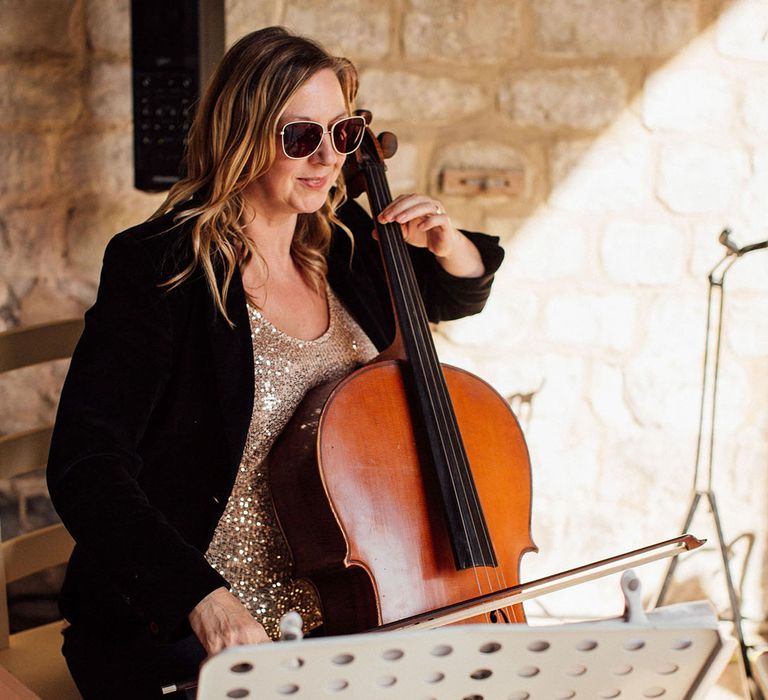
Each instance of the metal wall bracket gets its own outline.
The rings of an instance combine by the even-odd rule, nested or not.
[[[440,189],[443,194],[451,195],[502,194],[512,196],[520,196],[524,189],[524,169],[475,170],[450,168],[442,171],[440,175]]]

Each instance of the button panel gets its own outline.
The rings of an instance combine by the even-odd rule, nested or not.
[[[191,70],[169,70],[168,71],[134,72],[134,138],[137,173],[148,173],[148,182],[139,182],[137,177],[137,185],[143,189],[157,190],[166,189],[180,178],[183,154],[192,116],[192,108],[197,97],[196,74]]]

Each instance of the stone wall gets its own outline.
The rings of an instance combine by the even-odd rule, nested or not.
[[[353,59],[361,70],[360,105],[372,110],[377,128],[395,130],[402,145],[390,168],[395,192],[425,190],[438,197],[460,225],[500,234],[508,254],[488,307],[482,316],[438,327],[436,337],[443,360],[473,369],[506,396],[533,394],[531,403],[521,403],[533,465],[533,534],[541,553],[524,558],[523,577],[532,577],[678,534],[688,504],[694,459],[707,292],[706,274],[723,253],[716,236],[728,224],[740,243],[766,238],[768,204],[768,4],[761,0],[358,0],[229,1],[227,7],[228,42],[263,25],[278,23],[316,38]],[[93,298],[103,244],[114,232],[146,217],[161,199],[132,190],[128,0],[0,0],[0,163],[0,329],[81,312]],[[728,541],[748,532],[757,539],[745,576],[745,612],[756,621],[764,618],[768,433],[768,252],[740,259],[728,276],[714,483]],[[58,371],[5,380],[0,432],[21,427],[54,409]],[[446,168],[486,169],[521,168],[524,184],[520,195],[445,196],[438,176]],[[615,613],[620,605],[613,580],[545,599],[528,610],[580,615]],[[722,606],[725,602],[716,555],[703,553],[680,568],[685,591],[704,589]],[[736,577],[745,563],[745,538],[733,548]],[[660,568],[642,570],[648,590],[657,584]],[[714,536],[704,516],[693,527],[697,535]]]

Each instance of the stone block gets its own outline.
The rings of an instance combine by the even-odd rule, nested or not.
[[[571,436],[569,441],[562,445],[552,441],[532,441],[530,445],[532,460],[535,464],[537,480],[536,484],[537,490],[546,490],[550,498],[565,501],[572,497],[577,487],[580,498],[590,498],[598,479],[600,460],[600,450],[599,439],[595,433],[591,436],[585,434],[582,440]],[[543,471],[553,474],[559,474],[559,478],[549,478],[544,483],[541,477]],[[558,427],[562,429],[562,422]]]
[[[0,122],[7,126],[62,129],[72,124],[79,114],[82,104],[79,74],[72,66],[52,63],[24,64],[15,63],[7,65],[0,65],[0,82],[3,86],[0,96]]]
[[[764,509],[764,499],[766,478],[764,466],[768,457],[768,445],[765,438],[765,429],[768,425],[767,416],[758,409],[750,412],[748,420],[735,434],[716,434],[716,446],[724,449],[716,449],[716,460],[713,465],[714,481],[720,501],[721,513],[727,527],[732,532],[749,531]],[[768,382],[760,382],[761,398],[768,392]],[[765,406],[764,402],[760,402],[761,408]]]
[[[748,129],[756,135],[764,137],[768,134],[768,76],[756,76],[745,82],[744,87],[745,92],[743,104],[743,117]]]
[[[733,83],[722,74],[709,70],[688,69],[684,70],[661,68],[651,75],[646,82],[642,97],[642,114],[645,125],[652,129],[687,131],[703,131],[729,128],[736,116],[735,99],[733,92]]]
[[[684,363],[673,353],[666,354],[642,352],[631,360],[626,373],[627,401],[638,422],[645,426],[674,430],[692,435],[696,434],[701,394],[702,362],[689,359]],[[718,431],[725,433],[736,430],[746,418],[750,381],[743,367],[731,362],[721,362],[718,396]],[[676,343],[676,338],[670,338],[670,343]]]
[[[61,292],[56,280],[49,277],[41,277],[21,300],[19,314],[21,325],[30,325],[58,319],[75,318],[82,317],[83,311],[81,304]]]
[[[523,168],[526,160],[519,150],[511,146],[494,141],[465,140],[467,141],[452,141],[447,145],[441,147],[436,158],[439,168],[476,169],[506,169]]]
[[[598,294],[579,292],[571,292],[566,294],[561,293],[553,297],[547,305],[545,320],[547,335],[550,340],[573,347],[589,347],[595,350],[602,349],[614,351],[625,351],[630,349],[635,341],[637,330],[637,299],[630,295],[604,293]]]
[[[95,281],[98,277],[106,244],[115,234],[148,218],[162,201],[163,195],[136,195],[125,199],[117,199],[107,198],[101,195],[89,195],[77,201],[73,207],[67,223],[67,262],[77,273]]]
[[[741,258],[728,274],[727,280],[728,290],[736,293],[753,295],[763,298],[768,290],[768,252],[764,251],[750,254]],[[753,233],[748,236],[741,236],[737,239],[741,245],[750,241],[757,242]],[[766,238],[766,232],[762,231],[762,241]]]
[[[16,208],[9,207],[0,212],[0,278],[17,286],[19,281],[24,279],[33,280],[38,277],[48,275],[60,265],[65,249],[64,230],[65,212],[63,207],[47,205],[41,206]]]
[[[113,57],[130,58],[131,52],[131,40],[130,29],[131,25],[130,8],[130,0],[85,0],[86,29],[89,43],[95,53],[107,54]]]
[[[601,241],[600,250],[601,263],[609,278],[614,282],[621,284],[657,286],[666,286],[678,284],[684,276],[687,257],[688,243],[686,234],[673,226],[665,224],[647,224],[630,221],[614,220],[608,224]]]
[[[590,384],[587,394],[587,400],[599,421],[612,433],[621,435],[636,430],[638,426],[625,400],[625,386],[622,366],[595,359],[592,364],[590,375]]]
[[[515,346],[497,349],[495,345],[486,347],[484,354],[477,359],[477,367],[476,373],[491,384],[510,404],[526,433],[531,427],[531,420],[538,415],[536,407],[545,383],[542,374],[542,354],[535,351],[532,343],[525,342],[531,339],[532,335],[525,336],[521,334]],[[510,334],[517,334],[516,321],[507,319],[507,329]],[[521,395],[531,395],[530,405],[526,408],[520,400]],[[523,292],[523,297],[529,296]]]
[[[251,0],[225,0],[225,30],[227,46],[231,46],[241,37],[253,31],[269,26],[280,24],[280,12],[283,4],[279,2],[261,2],[255,3]]]
[[[531,445],[540,453],[548,446],[559,455],[550,465],[553,469],[569,469],[573,462],[567,459],[568,450],[573,446],[573,423],[583,410],[584,402],[583,397],[588,385],[587,372],[587,361],[582,355],[572,354],[561,349],[554,350],[549,344],[546,349],[537,354],[535,365],[538,371],[521,390],[539,389],[533,400],[533,416],[529,432]],[[550,430],[549,426],[557,425],[557,430]],[[591,452],[595,449],[591,447],[587,452]]]
[[[741,245],[766,240],[768,213],[768,143],[762,143],[763,139],[759,139],[760,143],[749,149],[748,153],[751,160],[752,172],[738,191],[734,204],[723,218],[724,222],[733,230],[735,239]],[[765,253],[756,253],[740,260],[738,273],[732,279],[733,289],[746,283],[745,289],[765,291],[768,284],[768,278],[757,279],[751,276],[743,276],[746,269],[757,271],[755,256],[765,262],[768,257]]]
[[[666,426],[666,430],[644,430],[641,434],[635,429],[634,434],[621,431],[611,433],[606,441],[604,457],[604,478],[600,481],[598,491],[598,502],[618,506],[623,513],[638,508],[645,509],[644,504],[638,503],[639,494],[652,494],[655,502],[673,502],[680,499],[681,489],[687,489],[693,478],[694,442],[692,434],[682,436],[675,431],[675,426]],[[673,529],[680,526],[677,522],[669,522],[666,527]]]
[[[51,136],[41,134],[22,132],[0,131],[0,161],[3,165],[3,174],[0,178],[0,195],[15,195],[22,199],[42,196],[51,185],[54,162],[54,150]]]
[[[22,431],[53,423],[59,393],[66,371],[67,361],[63,360],[53,363],[24,368],[0,376],[0,393],[3,397],[0,407],[0,434]]]
[[[706,287],[702,284],[700,288],[687,292],[677,291],[673,293],[663,292],[644,298],[641,340],[634,353],[639,362],[646,358],[649,365],[656,363],[663,367],[679,368],[682,373],[676,381],[682,396],[689,403],[700,399],[700,383],[703,367],[706,315]]]
[[[91,114],[96,121],[105,125],[123,125],[132,129],[132,97],[131,66],[127,63],[98,62],[93,66],[86,89],[86,99]]]
[[[768,301],[764,298],[744,298],[736,297],[728,300],[725,313],[724,326],[724,334],[726,341],[734,355],[739,358],[768,358]]]
[[[287,5],[282,23],[290,30],[321,42],[328,50],[338,55],[347,56],[352,60],[369,59],[381,59],[389,53],[390,28],[390,11],[386,4],[382,5],[378,0],[336,0],[331,7],[324,3],[319,3],[312,0],[294,0]]]
[[[412,0],[403,20],[403,44],[406,57],[419,59],[448,61],[461,64],[496,64],[506,62],[519,54],[519,2],[510,1],[500,3],[495,0]]]
[[[548,211],[539,210],[531,217],[527,219],[505,243],[506,259],[499,275],[521,282],[538,283],[549,285],[553,282],[578,278],[589,270],[589,233],[574,218]],[[488,217],[488,230],[497,233],[515,228],[511,223],[502,218]]]
[[[526,225],[527,219],[512,215],[505,215],[497,212],[496,207],[489,208],[487,216],[483,220],[482,230],[492,235],[499,236],[503,246],[516,235],[519,230]],[[546,210],[539,213],[542,220],[547,218],[552,213]],[[502,269],[505,272],[512,263],[508,256]]]
[[[535,332],[539,307],[539,299],[536,293],[519,287],[510,292],[509,277],[500,276],[496,281],[491,296],[482,313],[459,320],[441,323],[438,327],[441,333],[456,346],[504,349],[517,347],[519,343],[532,336]]]
[[[429,121],[432,125],[448,123],[452,120],[472,114],[488,107],[488,100],[483,89],[480,85],[444,77],[427,77],[404,71],[388,71],[376,69],[362,71],[360,93],[357,102],[359,106],[371,110],[376,121],[408,121],[419,124]]]
[[[624,109],[627,97],[627,88],[618,71],[611,67],[588,68],[573,68],[550,70],[532,70],[511,79],[499,90],[499,98],[501,109],[510,115],[517,124],[551,130],[565,128],[594,130],[607,126]]]
[[[600,478],[601,466],[601,445],[600,426],[582,405],[574,414],[561,409],[554,415],[547,413],[544,406],[546,393],[549,386],[548,381],[535,400],[542,402],[535,405],[531,426],[526,432],[530,451],[534,477],[534,492],[538,495],[546,494],[546,498],[553,507],[556,502],[573,502],[573,508],[568,509],[567,521],[592,501]],[[567,391],[567,387],[561,385],[548,401],[556,401],[560,392]],[[592,509],[585,521],[592,522],[598,514]],[[535,496],[534,510],[542,505]],[[552,430],[553,425],[557,425],[557,431]]]
[[[121,131],[77,133],[64,142],[58,169],[59,184],[62,189],[72,192],[100,192],[106,196],[131,193],[133,189],[133,144],[131,131],[127,128]]]
[[[78,37],[73,28],[75,9],[78,4],[75,0],[0,0],[0,53],[32,54],[40,52],[48,54],[71,55],[78,53]]]
[[[716,44],[719,51],[727,57],[741,59],[763,63],[768,62],[768,43],[765,38],[768,30],[768,4],[762,0],[738,0],[740,1],[727,3],[725,9],[719,17],[716,24]]]
[[[695,431],[698,414],[698,402],[700,398],[698,383],[700,368],[690,363],[684,364],[660,353],[651,355],[645,354],[633,358],[625,373],[626,400],[630,410],[639,424],[645,428],[668,429],[674,427],[677,431],[690,432]]]
[[[420,166],[419,150],[416,144],[399,141],[397,153],[390,159],[386,161],[387,169],[387,176],[393,196],[413,192],[418,189],[420,181]]]
[[[569,56],[592,56],[613,55],[621,57],[666,56],[685,46],[698,32],[698,3],[692,0],[538,0],[532,4],[536,19],[535,36],[536,47],[545,53]]]
[[[471,231],[484,231],[485,229],[482,223],[482,214],[476,202],[470,199],[464,198],[443,196],[434,189],[428,188],[426,191],[436,197],[441,197],[440,201],[450,216],[455,227],[459,229]]]
[[[768,460],[768,442],[766,438],[766,427],[768,427],[768,414],[763,410],[751,418],[749,424],[743,427],[739,434],[735,436],[736,448],[736,458],[733,462],[733,468],[727,478],[728,482],[736,486],[734,495],[737,501],[747,502],[756,501],[757,512],[761,512],[763,505],[762,496],[766,491],[766,476],[764,467]],[[760,396],[768,395],[768,387],[763,380],[760,387],[761,391]],[[756,487],[756,482],[761,485]]]
[[[659,174],[657,185],[657,195],[673,212],[693,215],[727,212],[731,209],[739,192],[744,185],[750,173],[749,157],[745,150],[737,144],[725,145],[688,141],[664,146],[661,150]]]
[[[98,282],[97,278],[87,278],[73,272],[72,268],[66,266],[61,268],[57,272],[56,286],[62,296],[77,304],[83,313],[93,304],[96,298]]]
[[[603,213],[619,213],[624,215],[632,211],[648,211],[652,206],[651,188],[652,178],[652,145],[649,140],[630,131],[625,138],[611,137],[601,138],[596,141],[586,140],[563,140],[556,143],[552,150],[550,167],[552,188],[549,201],[557,209],[594,214]]]

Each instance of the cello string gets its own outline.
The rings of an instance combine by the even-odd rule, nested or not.
[[[434,394],[429,390],[430,384],[426,376],[420,373],[422,383],[426,390],[425,397],[434,418],[438,423],[436,437],[440,444],[435,446],[442,451],[442,467],[445,471],[448,485],[453,494],[454,502],[457,504],[461,530],[471,544],[472,529],[474,525],[467,517],[466,508],[462,507],[456,476],[453,472],[452,462],[445,441],[445,430],[440,428],[440,420],[443,407],[436,403]],[[408,299],[403,266],[394,243],[402,235],[398,232],[390,232],[383,234],[391,239],[384,243],[390,250],[393,273],[400,288],[399,292],[407,306],[413,306],[412,302]],[[473,577],[477,591],[481,594],[485,590],[478,567],[481,562],[477,560],[478,552],[477,547],[470,546],[469,552]],[[405,331],[410,330],[413,337],[417,340],[420,330],[408,308],[401,310],[401,316],[404,312],[406,317],[401,319]],[[411,351],[418,357],[409,358],[412,366],[416,363],[415,370],[423,373],[425,368],[423,344],[418,343]]]
[[[411,315],[407,320],[412,326],[413,335],[422,368],[432,373],[425,385],[432,407],[440,407],[433,412],[437,421],[442,423],[442,429],[438,431],[447,461],[452,487],[457,498],[456,478],[451,469],[452,463],[460,470],[464,468],[465,478],[459,480],[466,504],[473,506],[482,519],[482,512],[473,483],[467,480],[469,473],[465,450],[461,442],[444,379],[437,358],[426,321],[426,316],[411,265],[406,263],[404,259],[408,254],[406,245],[398,231],[391,237],[395,244],[391,246],[395,268],[406,305],[405,312]],[[386,206],[386,181],[378,170],[375,186],[377,196],[383,200],[378,203]],[[476,544],[480,542],[475,521],[473,517],[470,521]],[[453,458],[452,462],[445,448],[446,434]],[[481,528],[487,544],[490,545],[487,528]],[[493,590],[487,565],[485,573],[490,589]],[[495,571],[498,585],[503,585],[499,580],[499,567],[492,567]],[[469,537],[470,533],[461,514],[465,535]],[[475,567],[479,564],[475,559],[475,553],[471,552],[472,562]],[[479,591],[483,589],[478,580]],[[424,356],[433,362],[425,361]],[[437,389],[437,396],[432,390]],[[488,551],[493,551],[489,545]],[[467,491],[472,499],[468,498]]]
[[[414,326],[416,333],[414,334],[417,341],[421,340],[421,348],[417,346],[417,352],[422,352],[426,350],[428,354],[433,354],[435,362],[437,362],[436,355],[434,352],[434,347],[432,343],[425,343],[423,337],[423,331],[422,329],[427,327],[423,320],[420,325],[418,322],[414,323],[413,319],[408,319]],[[418,289],[413,278],[413,271],[410,265],[404,265],[395,257],[395,263],[400,267],[404,267],[407,276],[411,276],[411,287],[409,290],[408,286],[401,284],[401,288],[405,293],[407,302],[407,296],[411,296],[413,290]],[[457,440],[455,438],[451,441],[454,454],[461,457],[458,461],[463,462],[466,469],[466,454],[460,442],[458,444],[459,446],[457,450]],[[435,381],[427,384],[427,387],[434,386],[438,388],[438,391],[445,391],[447,387],[445,387],[444,380],[441,372],[441,378],[444,381]],[[395,248],[401,255],[406,248],[401,236],[396,236],[395,238],[398,242],[397,248]],[[450,428],[450,424],[454,422],[454,430],[458,431],[455,422],[455,417],[450,410],[447,415],[454,420],[445,422],[445,417],[443,416],[444,425],[446,425]],[[420,304],[415,304],[413,299],[410,300],[410,306],[417,311],[421,308],[422,314],[422,318],[426,316],[423,311],[423,306]],[[517,615],[514,609],[510,606],[507,610],[513,619],[517,620]],[[500,567],[494,567],[496,575],[497,581],[499,581],[499,577]],[[476,501],[477,499],[477,493],[475,489],[469,489]],[[501,579],[504,583],[499,585],[505,585],[505,576],[502,568],[501,573]],[[455,480],[452,474],[449,474],[455,491]],[[442,413],[445,414],[445,406],[441,404]],[[447,397],[443,397],[443,401],[438,400],[437,403],[442,404]],[[466,485],[462,482],[462,487],[466,492]],[[488,538],[488,533],[486,529],[483,534]],[[430,368],[429,362],[425,365],[429,370]],[[434,398],[430,395],[430,400],[434,403]],[[400,276],[400,271],[399,269],[395,271]],[[433,367],[440,367],[436,363]],[[502,615],[508,620],[502,611]],[[417,298],[420,303],[420,296]],[[376,193],[381,197],[381,193]],[[488,576],[487,570],[485,575]],[[477,503],[478,509],[479,507],[479,503]],[[488,616],[486,613],[486,619]]]
[[[437,419],[442,422],[442,437],[444,441],[447,434],[453,460],[448,462],[449,469],[452,463],[458,469],[460,478],[462,466],[465,471],[464,479],[458,478],[466,505],[473,506],[472,502],[467,496],[467,491],[473,497],[475,509],[482,516],[474,487],[471,481],[467,482],[468,467],[464,448],[460,440],[445,381],[434,348],[426,321],[426,316],[411,265],[404,262],[408,257],[407,246],[400,235],[395,235],[397,259],[397,263],[411,286],[404,284],[403,289],[409,307],[408,312],[413,316],[410,320],[415,329],[415,339],[418,343],[417,350],[423,355],[427,355],[432,362],[422,360],[422,365],[431,375],[426,385],[429,390],[430,400],[439,407],[440,411],[435,413]],[[474,518],[471,523],[476,543],[480,543]],[[455,492],[456,475],[451,474]],[[478,565],[473,552],[473,564]],[[482,533],[487,537],[487,529]],[[438,393],[435,397],[434,388]],[[489,586],[493,589],[489,579]]]
[[[408,305],[407,286],[404,276],[404,265],[398,254],[397,243],[398,238],[402,240],[402,236],[398,235],[385,225],[380,236],[383,250],[388,256],[394,279],[397,284],[401,299]],[[375,216],[391,201],[391,197],[386,197],[387,186],[380,173],[380,166],[370,168],[372,191],[376,201],[374,202]],[[411,365],[414,370],[425,365],[422,355],[422,348],[417,345],[415,349],[419,357],[412,358]],[[458,492],[456,488],[455,478],[450,469],[450,463],[446,459],[451,486],[458,503]],[[461,522],[465,535],[469,538],[469,531],[464,520],[464,513],[459,511]],[[399,320],[410,325],[414,323],[414,317],[409,315],[406,307],[406,317]],[[427,390],[427,396],[432,406],[434,416],[438,415],[434,405],[434,398],[429,390]],[[419,328],[409,328],[413,337],[418,337]],[[474,552],[471,552],[473,559],[473,568],[476,572],[476,563],[474,559]],[[443,441],[445,436],[438,431],[438,438]],[[443,443],[442,448],[445,455],[448,455]],[[478,590],[483,591],[478,579]],[[413,360],[419,361],[415,366]],[[429,384],[425,382],[427,389],[429,389]]]
[[[438,377],[433,375],[430,385],[435,387],[439,394],[438,401],[441,405],[445,427],[448,431],[458,469],[463,470],[466,478],[461,481],[466,500],[468,493],[473,502],[468,504],[483,518],[481,506],[471,473],[466,452],[461,439],[455,414],[452,409],[452,403],[447,391],[447,386],[426,321],[426,315],[418,289],[412,265],[405,265],[405,271],[410,279],[411,285],[409,291],[417,296],[410,302],[420,314],[419,330],[421,334],[421,341],[425,350],[431,356],[428,368],[438,373]],[[493,567],[498,587],[506,587],[506,579],[502,568]],[[484,527],[480,528],[489,552],[493,551],[486,524],[483,519]],[[398,245],[402,255],[408,255],[407,246],[400,235]],[[493,589],[490,579],[490,572],[485,567],[489,585]],[[424,337],[424,330],[426,330],[426,341]]]
[[[447,388],[430,334],[427,337],[430,342],[425,342],[423,337],[419,339],[426,352],[431,355],[432,363],[426,363],[429,370],[436,370],[439,374],[439,379],[433,376],[429,386],[434,386],[438,393],[438,402],[441,406],[444,425],[451,436],[450,443],[459,469],[463,469],[466,475],[466,481],[462,479],[461,483],[466,499],[468,492],[477,513],[482,517],[482,509],[468,462],[467,455],[461,439],[455,414],[452,409],[452,404],[447,392]],[[499,565],[493,567],[498,588],[507,587],[505,572]],[[421,313],[421,319],[426,319],[426,314],[419,294],[415,300],[411,299],[411,306]],[[413,269],[411,265],[406,265],[405,270],[406,274],[410,277],[411,285],[409,292],[418,291]],[[479,529],[486,542],[488,553],[493,551],[486,523],[483,520],[483,527]],[[402,236],[397,236],[398,247],[404,255],[407,255],[407,246],[402,240]],[[417,324],[417,328],[422,336],[425,328],[429,334],[427,323],[423,320],[421,324]],[[518,618],[514,610],[511,606],[507,609],[513,617]],[[486,569],[486,577],[491,590],[490,573]]]
[[[471,514],[473,504],[483,526],[479,528],[475,518],[470,515],[470,525],[475,542],[479,545],[480,537],[478,531],[487,538],[488,534],[473,481],[467,478],[468,472],[468,462],[465,450],[459,435],[452,403],[447,391],[447,387],[426,320],[426,315],[412,265],[403,265],[404,271],[410,282],[410,288],[407,288],[412,313],[418,317],[417,326],[421,351],[431,359],[425,364],[430,373],[429,387],[433,388],[432,400],[438,405],[440,410],[438,416],[442,423],[442,432],[446,435],[451,451],[453,469],[458,472],[458,478],[452,475],[454,483],[458,481],[465,505]],[[484,566],[482,574],[489,590],[494,590],[490,571],[481,548],[479,554],[481,561],[474,564]],[[396,238],[400,256],[408,257],[407,246],[400,234]],[[494,569],[497,588],[502,587],[498,567],[489,567]],[[490,612],[483,616],[490,622]],[[490,545],[485,552],[492,552]]]
[[[424,351],[429,355],[432,362],[426,364],[427,369],[435,370],[440,374],[431,376],[432,380],[428,386],[436,388],[439,393],[437,401],[441,408],[444,423],[446,428],[451,435],[451,445],[459,468],[463,468],[469,479],[471,479],[471,474],[465,450],[463,446],[455,417],[445,382],[426,321],[426,316],[411,265],[402,265],[410,282],[410,287],[404,287],[406,293],[410,298],[410,305],[415,312],[420,312],[420,323],[415,324],[419,340]],[[477,492],[473,484],[469,481],[473,488],[467,488],[467,483],[462,483],[463,488],[468,490],[477,512],[483,513],[477,497]],[[397,249],[401,256],[407,256],[407,246],[399,235],[395,237],[398,242]],[[493,551],[487,529],[482,529],[489,551]],[[425,338],[425,330],[429,343]]]

